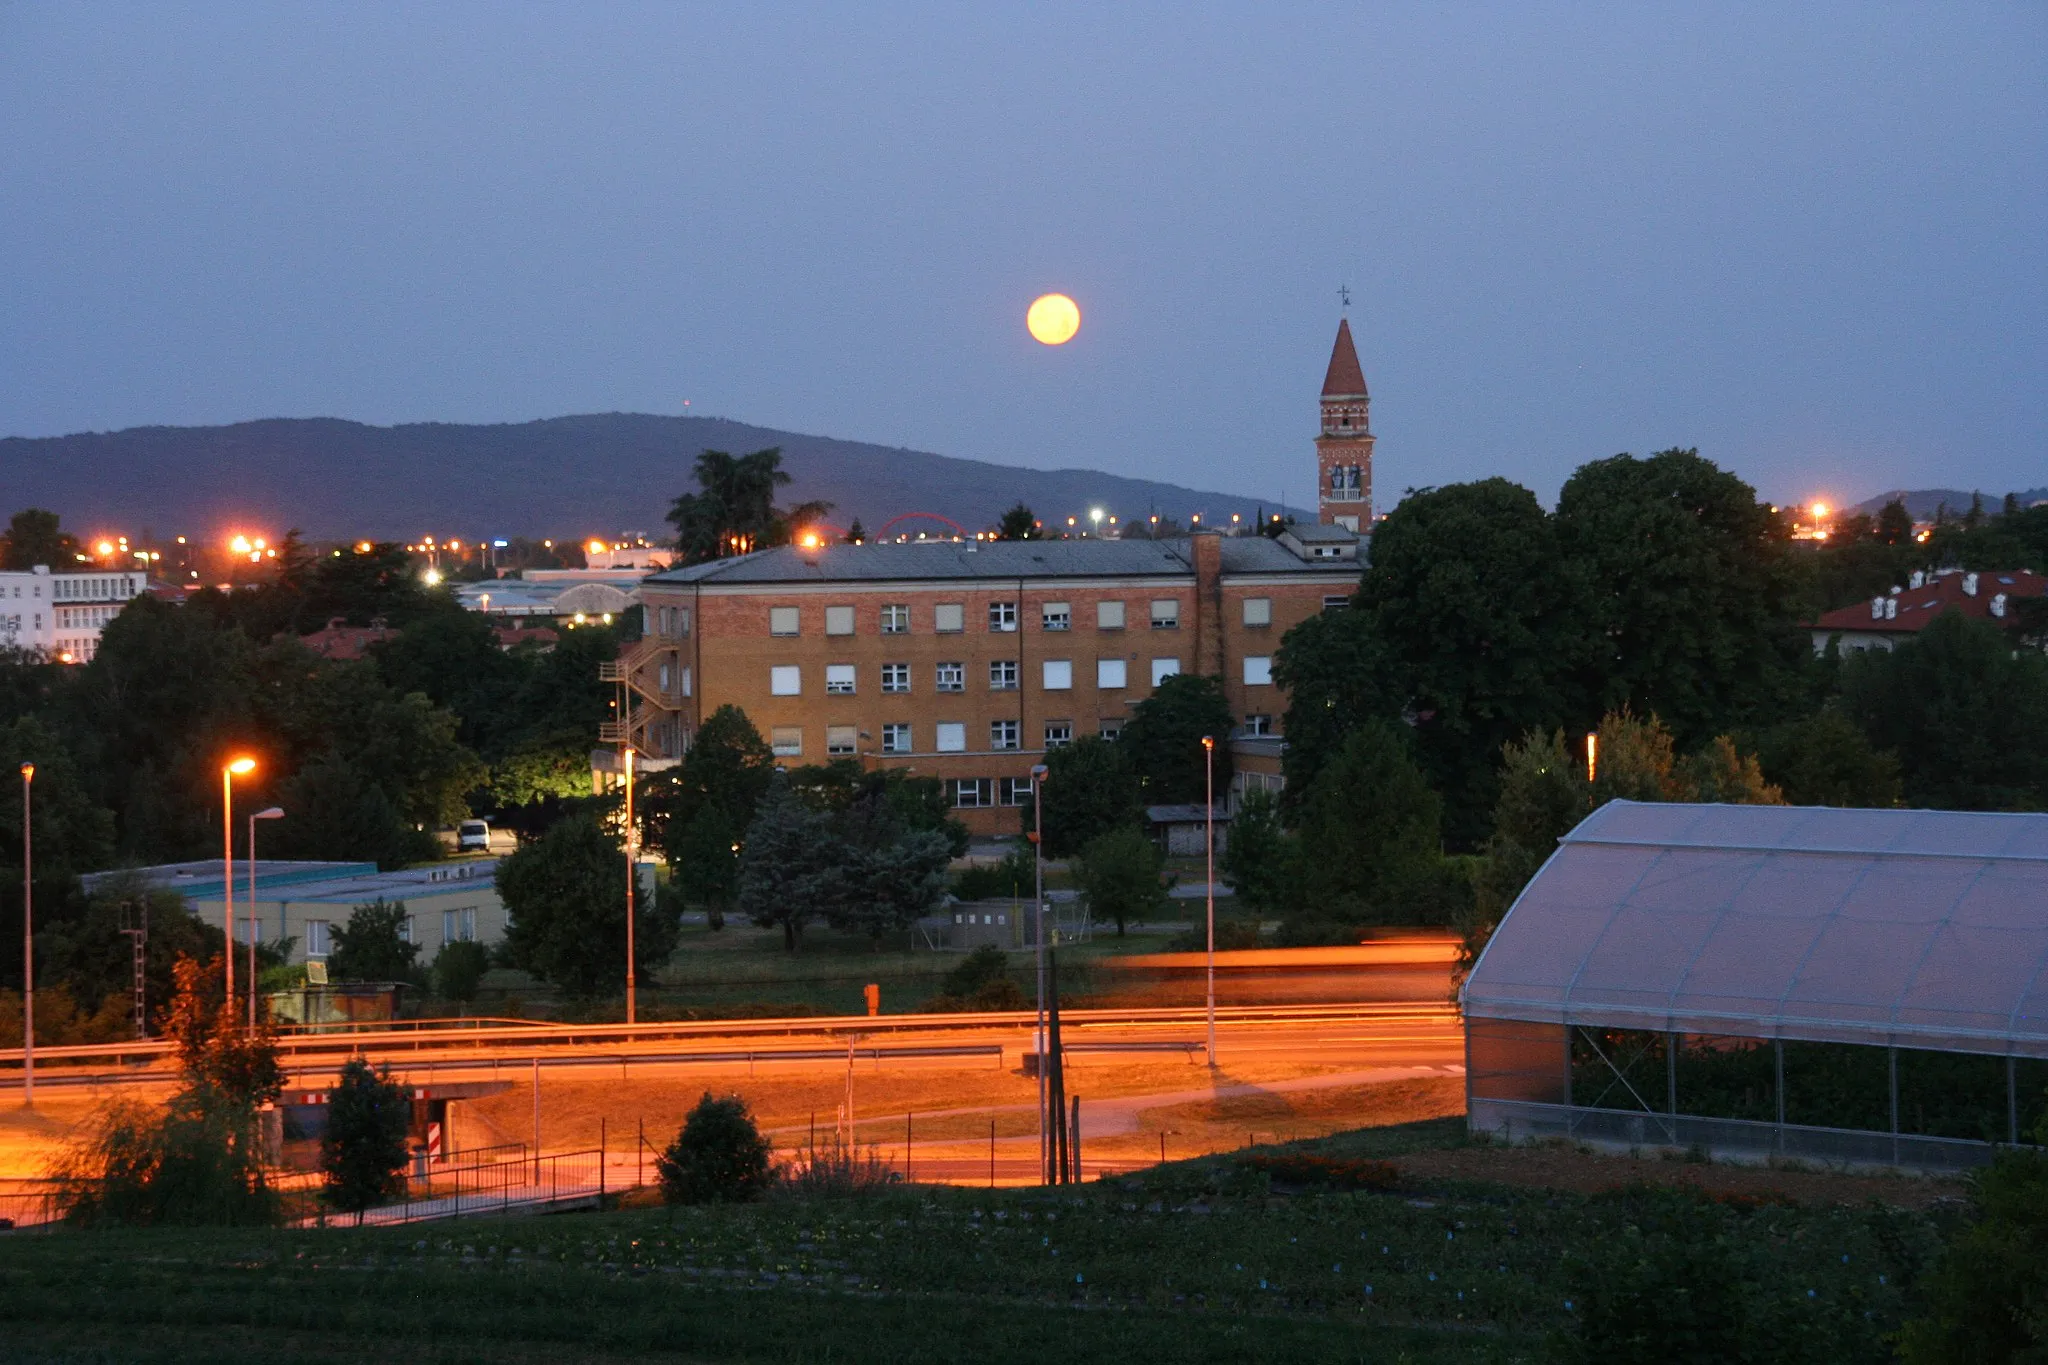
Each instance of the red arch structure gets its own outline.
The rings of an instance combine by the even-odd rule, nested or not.
[[[969,535],[968,529],[956,521],[941,514],[918,511],[913,511],[897,515],[883,524],[875,534],[874,539],[878,541],[886,539],[892,527],[903,521],[921,518],[942,522],[963,537]]]

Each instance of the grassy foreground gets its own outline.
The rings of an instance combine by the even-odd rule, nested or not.
[[[1494,1186],[1408,1188],[1396,1193],[1274,1192],[1265,1176],[1223,1157],[1060,1192],[908,1188],[861,1200],[475,1220],[382,1230],[55,1233],[0,1240],[0,1354],[10,1360],[473,1361],[680,1359],[694,1361],[1529,1361],[1543,1359],[1545,1337],[1573,1322],[1574,1255],[1597,1255],[1682,1201],[1715,1229],[1735,1230],[1762,1250],[1793,1311],[1849,1348],[1897,1325],[1903,1290],[1932,1235],[1924,1216],[1895,1210],[1741,1205],[1638,1192],[1589,1198]],[[1452,1125],[1431,1124],[1352,1135],[1305,1149],[1392,1153],[1451,1140]]]

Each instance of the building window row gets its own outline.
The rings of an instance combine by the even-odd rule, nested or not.
[[[889,722],[880,726],[881,754],[906,755],[916,753],[914,724],[907,722]],[[856,725],[829,725],[825,727],[826,754],[831,757],[858,755],[862,733]],[[1017,752],[1022,750],[1022,726],[1019,720],[1000,720],[989,723],[988,752]],[[966,722],[938,722],[933,728],[934,753],[964,753],[968,751]],[[803,753],[803,726],[779,726],[771,728],[770,745],[776,757],[801,757]],[[1063,747],[1073,741],[1074,727],[1071,720],[1045,722],[1041,733],[1042,745],[1047,750]],[[1121,731],[1122,718],[1101,721],[1098,732],[1103,739],[1114,740]]]
[[[1072,660],[1045,660],[1041,662],[1040,688],[1045,691],[1071,691],[1074,687],[1074,664]],[[1096,660],[1096,688],[1105,692],[1128,688],[1128,662],[1118,657]],[[988,666],[988,688],[992,692],[1019,691],[1022,674],[1017,660],[991,660]],[[802,696],[802,665],[771,665],[770,670],[770,696]],[[857,666],[853,664],[826,664],[825,669],[826,695],[854,695],[857,690]],[[934,665],[934,689],[942,694],[965,692],[965,664],[951,661]],[[1270,655],[1246,655],[1241,658],[1241,676],[1244,686],[1260,686],[1272,684],[1272,659]],[[904,694],[912,691],[910,667],[906,662],[880,665],[881,691],[886,694]],[[1180,659],[1173,657],[1154,657],[1150,662],[1150,682],[1155,689],[1167,678],[1182,672]]]
[[[1020,607],[1015,600],[993,600],[986,603],[987,626],[991,633],[1016,633],[1020,628]],[[824,607],[824,634],[830,638],[856,635],[856,608],[843,603]],[[1179,629],[1182,601],[1176,598],[1149,599],[1148,625],[1155,630]],[[798,606],[770,606],[770,635],[782,638],[802,635],[802,612]],[[879,610],[879,630],[882,635],[910,634],[912,628],[910,604],[883,604]],[[933,606],[933,629],[938,635],[964,632],[966,603],[946,603]],[[1073,628],[1073,605],[1069,602],[1041,603],[1039,626],[1045,632],[1067,632]],[[1126,625],[1126,602],[1106,599],[1095,604],[1096,627],[1100,630],[1123,630]],[[1271,599],[1262,597],[1242,599],[1243,623],[1248,626],[1263,626],[1271,623]],[[681,612],[674,622],[658,615],[662,633],[688,635],[689,625],[686,609],[662,607],[659,612]]]

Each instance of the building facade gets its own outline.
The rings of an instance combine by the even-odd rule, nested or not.
[[[1318,469],[1319,522],[1356,532],[1369,532],[1372,521],[1372,463],[1374,443],[1369,424],[1369,396],[1347,320],[1341,320],[1320,398],[1321,426],[1316,442]]]
[[[1862,603],[1823,613],[1809,628],[1815,654],[1824,654],[1832,642],[1842,654],[1872,649],[1889,650],[1914,637],[1948,610],[2009,627],[2016,623],[2018,599],[2048,596],[2048,578],[2028,570],[1972,571],[1950,568],[1931,572],[1914,571],[1906,583]]]
[[[791,766],[843,758],[941,779],[961,816],[977,833],[1015,833],[1030,792],[1029,770],[1046,753],[1084,735],[1115,736],[1136,704],[1176,672],[1220,676],[1242,735],[1277,736],[1286,703],[1271,674],[1279,641],[1294,624],[1350,599],[1360,571],[1355,537],[1335,547],[1329,528],[1299,537],[1196,535],[1171,541],[1064,540],[785,547],[658,574],[641,585],[647,633],[611,670],[626,695],[625,716],[605,734],[656,763],[678,759],[703,719],[724,704],[743,709],[782,762]]]
[[[84,663],[94,657],[103,627],[120,613],[128,601],[148,590],[146,573],[114,571],[53,574],[46,565],[29,570],[0,572],[0,648],[34,651],[61,662]]]

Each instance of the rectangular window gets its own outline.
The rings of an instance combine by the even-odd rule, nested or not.
[[[880,630],[882,634],[897,634],[908,633],[910,629],[910,609],[907,604],[890,604],[882,606],[880,616]]]
[[[956,808],[967,809],[985,808],[992,805],[992,783],[989,778],[975,779],[954,779],[951,784],[953,789],[953,804]]]
[[[1153,629],[1178,629],[1180,605],[1178,599],[1156,599],[1151,602],[1150,611],[1150,624]]]
[[[852,695],[855,691],[856,668],[851,664],[828,664],[825,670],[827,695]]]
[[[851,605],[826,606],[825,613],[825,633],[829,636],[851,636],[855,630],[855,610]]]
[[[771,636],[795,636],[799,634],[800,626],[799,608],[792,606],[770,608],[770,622]]]
[[[1042,685],[1045,690],[1071,690],[1073,683],[1073,669],[1071,660],[1045,660],[1042,665]]]
[[[906,663],[886,663],[880,666],[881,690],[884,694],[892,693],[908,693],[911,689],[910,666]]]
[[[1243,681],[1245,685],[1268,685],[1272,683],[1271,656],[1245,656],[1242,663],[1243,671]]]
[[[800,756],[802,752],[802,727],[774,727],[771,731],[771,751],[778,756]]]
[[[801,694],[801,668],[796,665],[780,665],[771,667],[771,696],[795,696]]]
[[[1269,714],[1257,713],[1246,715],[1243,730],[1244,734],[1251,737],[1259,737],[1270,736],[1273,732],[1272,716]]]
[[[966,752],[966,728],[964,723],[956,722],[941,722],[936,727],[936,751],[941,753],[956,752]]]
[[[1115,718],[1103,718],[1098,725],[1098,736],[1105,741],[1114,742],[1119,738],[1124,722],[1122,717]]]
[[[1263,596],[1243,599],[1242,616],[1243,624],[1247,627],[1265,627],[1271,625],[1271,599]]]
[[[998,720],[990,723],[990,749],[1000,751],[1020,749],[1020,722],[1013,720]]]
[[[1098,601],[1096,611],[1098,628],[1106,630],[1114,629],[1119,630],[1125,627],[1125,603],[1119,600],[1114,601]]]
[[[1181,670],[1179,658],[1154,658],[1151,662],[1151,685],[1156,688],[1168,677],[1178,674]]]
[[[907,723],[885,723],[882,728],[882,752],[889,754],[900,754],[913,752],[912,727]]]
[[[998,780],[998,792],[1000,804],[1011,808],[1030,804],[1032,797],[1032,778],[1005,777]]]
[[[1018,617],[1016,602],[989,602],[988,607],[988,617],[989,629],[993,632],[1005,633],[1014,632],[1017,628]]]
[[[324,958],[331,952],[330,937],[330,922],[326,920],[310,919],[305,922],[306,956]]]
[[[1048,750],[1059,748],[1071,743],[1073,736],[1072,723],[1067,721],[1047,722],[1044,727],[1044,748]]]
[[[1018,686],[1018,664],[1016,660],[992,660],[989,666],[989,688],[995,691],[1016,690]]]
[[[1125,659],[1099,659],[1097,665],[1097,687],[1103,690],[1121,690],[1127,686],[1127,669]]]
[[[1351,599],[1348,595],[1325,595],[1322,600],[1322,610],[1326,612],[1343,609],[1350,603]]]
[[[850,756],[857,752],[857,726],[827,726],[826,751],[829,756]]]
[[[935,687],[938,692],[964,692],[964,664],[957,662],[939,662],[935,668]]]
[[[407,944],[412,944],[416,942],[415,933],[415,915],[408,914],[403,917],[398,926],[398,936],[400,941]],[[256,926],[249,924],[245,921],[237,921],[243,924],[246,929],[253,930]]]
[[[1070,604],[1066,602],[1049,602],[1042,605],[1042,628],[1047,631],[1065,631],[1069,629],[1071,617]]]
[[[939,633],[957,633],[964,630],[964,605],[957,603],[937,605],[934,610],[934,628]]]
[[[475,907],[462,908],[443,911],[443,942],[470,942],[476,940]]]

